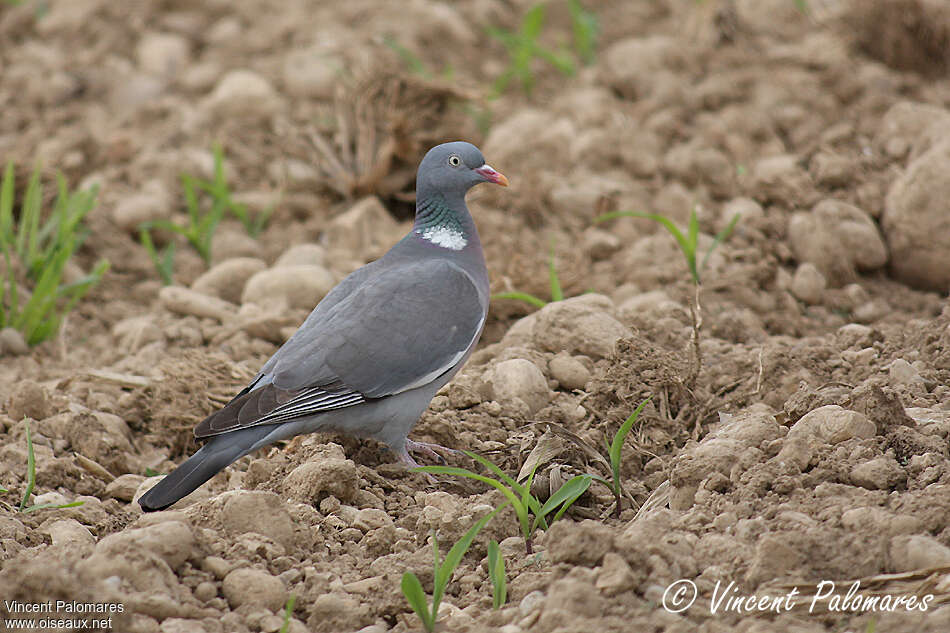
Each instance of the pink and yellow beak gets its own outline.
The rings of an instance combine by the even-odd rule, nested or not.
[[[509,185],[509,181],[505,175],[497,171],[486,163],[482,166],[473,170],[488,182],[491,182],[506,187]]]

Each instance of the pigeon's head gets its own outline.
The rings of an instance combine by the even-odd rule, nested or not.
[[[484,182],[489,182],[505,186],[509,185],[506,177],[486,163],[480,150],[470,143],[458,141],[438,145],[429,150],[421,162],[417,174],[417,195],[431,195],[439,192],[444,195],[458,194],[462,196],[474,185]]]

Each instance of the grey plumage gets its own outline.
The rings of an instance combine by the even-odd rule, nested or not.
[[[477,231],[464,201],[465,192],[480,181],[506,185],[508,180],[485,163],[480,151],[470,143],[456,142],[433,147],[421,161],[417,176],[417,213],[413,230],[384,256],[349,275],[318,304],[294,335],[265,363],[257,377],[227,405],[197,425],[195,436],[208,441],[190,458],[141,497],[138,503],[147,511],[163,509],[187,495],[233,461],[261,447],[298,434],[319,431],[337,431],[384,441],[406,464],[415,465],[407,450],[407,435],[436,392],[454,376],[474,349],[483,327],[489,304],[488,277]]]

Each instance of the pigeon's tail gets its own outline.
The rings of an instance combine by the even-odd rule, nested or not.
[[[264,425],[249,428],[213,437],[177,468],[139,498],[138,502],[144,511],[149,512],[162,510],[170,506],[195,490],[231,463],[258,447],[258,442],[273,431],[273,426]]]

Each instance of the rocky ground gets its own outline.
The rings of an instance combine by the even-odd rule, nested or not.
[[[633,498],[614,519],[611,494],[598,483],[541,536],[529,557],[510,509],[489,522],[455,573],[441,612],[446,631],[950,631],[950,312],[945,301],[950,282],[950,8],[941,0],[688,0],[587,2],[601,25],[595,60],[570,78],[538,60],[530,96],[513,83],[498,100],[484,99],[507,64],[504,48],[486,29],[516,29],[529,1],[390,2],[27,0],[0,4],[0,155],[26,173],[36,159],[77,186],[102,186],[77,265],[88,270],[102,256],[113,264],[102,284],[69,316],[60,337],[18,356],[9,344],[0,366],[0,497],[0,598],[34,603],[59,600],[121,604],[111,630],[148,633],[278,631],[287,597],[296,595],[289,631],[421,631],[399,588],[409,569],[432,591],[432,532],[444,550],[504,498],[473,482],[448,478],[436,486],[405,470],[379,445],[341,437],[305,437],[242,459],[169,511],[144,516],[133,499],[195,448],[191,427],[242,387],[331,285],[399,239],[409,226],[414,168],[426,147],[444,139],[469,138],[512,182],[510,189],[477,188],[468,199],[484,240],[494,292],[519,290],[547,298],[550,249],[568,299],[537,310],[515,300],[495,300],[480,348],[419,422],[412,437],[481,452],[514,475],[542,437],[549,450],[534,489],[542,497],[574,473],[603,472],[589,454],[549,430],[556,424],[599,447],[644,398],[652,398],[626,444],[621,478]],[[213,141],[222,144],[235,197],[253,210],[276,209],[259,238],[231,219],[215,232],[211,265],[180,243],[173,285],[165,288],[136,236],[141,221],[184,217],[180,173],[210,177]],[[702,249],[739,212],[735,232],[709,259],[703,275],[702,371],[690,378],[691,278],[672,238],[650,220],[625,218],[594,225],[597,215],[620,210],[654,211],[684,223],[695,208]],[[500,541],[508,572],[509,603],[494,611],[484,552],[490,538]],[[35,503],[84,502],[76,507],[17,513],[27,474],[26,421],[30,424],[36,457]],[[571,39],[567,2],[551,0],[540,42],[555,50]],[[799,597],[777,611],[713,609],[731,580],[731,596]],[[840,600],[856,579],[863,597],[931,597],[914,607],[856,609]],[[678,614],[664,609],[664,591],[679,578],[695,582],[700,598]],[[810,600],[822,580],[834,581],[839,600]]]

